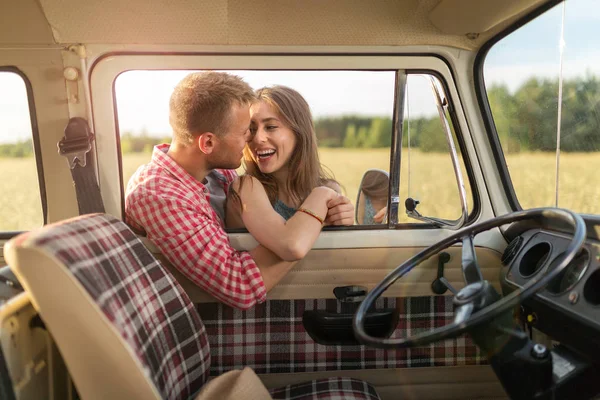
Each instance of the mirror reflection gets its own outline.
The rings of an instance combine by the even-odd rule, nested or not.
[[[365,172],[361,180],[357,197],[355,212],[357,224],[362,225],[370,225],[383,224],[387,223],[387,207],[389,187],[389,172],[377,169],[370,169]]]

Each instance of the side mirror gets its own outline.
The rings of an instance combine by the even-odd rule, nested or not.
[[[389,195],[389,172],[377,169],[369,169],[364,174],[361,180],[358,191],[355,210],[355,218],[358,225],[374,225],[387,223],[388,217],[388,212],[387,208]]]

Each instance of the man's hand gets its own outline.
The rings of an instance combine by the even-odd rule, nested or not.
[[[338,226],[343,225],[354,225],[354,207],[351,202],[350,199],[343,195],[339,195],[327,203],[328,208],[328,212],[325,221],[325,225],[334,225]]]

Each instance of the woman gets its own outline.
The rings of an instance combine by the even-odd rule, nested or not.
[[[227,226],[231,228],[246,227],[255,239],[285,260],[302,258],[312,247],[323,224],[351,225],[353,221],[353,208],[348,200],[343,214],[333,215],[327,212],[333,206],[348,199],[339,195],[340,187],[323,169],[319,160],[313,121],[308,104],[298,92],[285,86],[275,86],[257,90],[258,102],[251,107],[251,130],[253,137],[244,150],[244,163],[247,174],[234,182],[227,203]]]
[[[370,170],[365,173],[361,182],[359,194],[357,201],[357,223],[363,225],[381,224],[386,222],[387,206],[389,183],[389,178],[387,172],[379,170]]]

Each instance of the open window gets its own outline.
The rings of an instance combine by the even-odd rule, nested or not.
[[[239,76],[256,89],[276,85],[283,85],[297,90],[306,100],[310,106],[317,136],[320,162],[340,185],[344,194],[352,200],[356,199],[362,175],[367,171],[377,168],[389,176],[394,101],[395,73],[391,71],[244,71],[226,71]],[[127,182],[138,166],[149,161],[153,146],[160,143],[170,142],[171,130],[168,120],[168,101],[174,86],[191,71],[129,71],[119,76],[115,84],[123,165],[123,182]],[[240,176],[245,170],[243,165],[237,171]],[[387,198],[388,186],[386,182],[384,198]],[[149,85],[148,82],[158,82],[158,85]]]
[[[207,65],[196,70],[217,70],[239,75],[254,88],[276,85],[289,86],[301,93],[311,107],[318,143],[320,161],[341,185],[344,194],[352,200],[356,209],[356,226],[331,229],[335,230],[408,228],[416,229],[441,227],[455,229],[463,225],[478,207],[472,189],[473,177],[463,156],[465,143],[460,136],[466,125],[459,126],[459,120],[452,103],[458,99],[454,88],[449,92],[451,77],[444,62],[434,58],[404,57],[377,58],[363,57],[277,57],[277,65],[286,67],[275,70],[261,70],[257,65],[274,65],[269,56],[251,57],[244,62],[243,57],[216,57],[208,61],[200,56],[196,65]],[[168,120],[168,104],[173,88],[186,75],[195,70],[168,69],[168,56],[152,62],[162,65],[152,70],[143,70],[134,66],[143,65],[141,57],[126,57],[119,72],[113,61],[106,68],[101,63],[95,68],[115,70],[113,97],[121,160],[120,181],[122,194],[130,178],[139,166],[150,161],[153,145],[170,141],[171,131]],[[113,184],[105,174],[107,170],[101,166],[100,175],[104,185]],[[409,198],[419,203],[408,215],[406,205]],[[98,137],[98,149],[102,153],[108,138]],[[179,58],[175,65],[192,65],[195,59],[183,60]],[[237,69],[230,66],[238,64],[252,66],[258,69]],[[337,69],[319,69],[328,64]],[[355,65],[359,67],[343,69],[343,65]],[[395,216],[390,218],[393,204],[396,210]],[[110,210],[112,199],[104,200]],[[456,157],[452,157],[451,148],[456,149]],[[398,68],[405,63],[413,68]],[[96,121],[101,125],[109,121]],[[237,173],[245,173],[241,167]],[[93,76],[101,77],[96,71]]]

